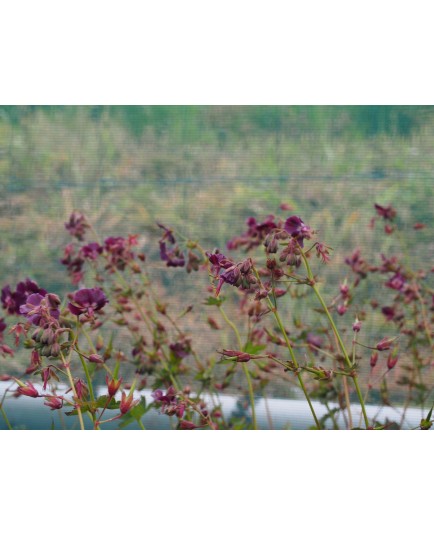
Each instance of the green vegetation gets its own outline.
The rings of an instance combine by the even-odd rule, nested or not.
[[[433,108],[428,106],[95,106],[34,106],[20,107],[2,106],[0,110],[0,181],[11,189],[29,186],[35,181],[48,187],[76,184],[94,184],[101,179],[149,181],[159,179],[201,178],[211,180],[262,177],[309,177],[402,178],[409,175],[429,177],[434,163],[431,147],[434,131]]]

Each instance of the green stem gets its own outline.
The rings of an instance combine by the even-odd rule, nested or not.
[[[267,300],[269,307],[273,314],[281,332],[283,336],[292,361],[295,367],[298,368],[299,367],[298,362],[295,355],[280,316],[277,310],[268,296],[267,295]],[[307,401],[316,425],[318,429],[321,429],[321,426],[314,409],[309,395],[307,391],[303,380],[301,376],[301,373],[297,373],[296,375],[301,388]],[[253,270],[256,276],[258,282],[263,289],[264,289],[263,285],[258,272],[254,266]]]
[[[348,367],[352,369],[352,364],[344,344],[341,338],[334,321],[325,303],[319,290],[318,289],[314,278],[308,261],[301,247],[300,250],[310,282],[309,284],[314,291],[328,319],[332,329],[335,335]],[[358,382],[357,376],[352,376],[353,381],[361,407],[366,428],[369,428],[369,423],[364,402]]]
[[[0,411],[4,419],[9,430],[11,430],[13,429],[9,421],[5,411],[4,412],[3,404],[3,402],[0,406]]]
[[[85,360],[80,353],[78,353],[83,369],[84,370],[88,385],[89,389],[89,394],[91,401],[95,402],[95,398],[92,384],[92,380],[90,376],[88,368]]]
[[[70,369],[70,362],[66,362],[66,360],[62,352],[60,352],[60,355],[67,374],[71,388],[75,398],[78,400],[78,398],[73,379]],[[78,403],[77,405],[77,411],[78,417],[80,424],[81,430],[85,430],[81,409]]]
[[[251,409],[252,414],[253,428],[257,431],[257,423],[255,405],[254,395],[250,372],[246,364],[244,362],[242,368],[246,378],[248,387]],[[229,319],[222,306],[220,306],[219,309],[224,320],[231,328],[235,333],[240,351],[243,351],[243,347],[240,334],[235,324]]]

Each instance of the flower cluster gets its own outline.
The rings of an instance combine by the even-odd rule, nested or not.
[[[33,294],[38,294],[44,297],[48,292],[44,289],[39,287],[36,282],[27,278],[26,280],[18,283],[15,291],[12,291],[9,285],[3,286],[1,293],[1,300],[3,308],[7,311],[8,314],[15,315],[21,314],[20,307],[26,303],[28,297]]]
[[[206,252],[208,259],[212,266],[211,273],[219,279],[216,291],[216,296],[218,296],[223,285],[225,283],[244,289],[248,289],[257,283],[256,278],[252,271],[253,264],[250,258],[238,263],[235,263],[217,251],[213,253]],[[221,269],[225,270],[221,273],[220,273]]]

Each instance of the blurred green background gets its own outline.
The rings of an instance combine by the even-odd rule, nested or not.
[[[320,230],[323,238],[335,247],[335,260],[358,245],[372,246],[372,234],[365,228],[373,214],[373,202],[395,204],[402,224],[431,223],[433,210],[434,130],[434,108],[430,106],[0,106],[0,226],[1,232],[0,279],[12,284],[21,277],[28,275],[60,292],[67,279],[57,263],[61,248],[68,240],[62,224],[73,209],[85,211],[102,234],[146,233],[149,247],[156,232],[155,219],[178,226],[183,233],[201,240],[205,247],[223,246],[232,235],[241,233],[247,216],[264,217],[287,201],[306,222]],[[426,251],[426,234],[422,232],[410,244],[424,262],[433,251]]]

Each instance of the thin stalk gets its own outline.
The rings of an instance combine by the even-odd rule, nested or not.
[[[283,336],[292,361],[295,367],[299,368],[298,362],[295,355],[280,316],[277,310],[268,296],[267,295],[267,300],[270,310],[272,311],[281,332]],[[303,380],[300,373],[298,373],[297,378],[301,388],[307,401],[316,425],[318,429],[322,429],[320,423],[317,417],[311,401]],[[258,282],[262,288],[264,288],[261,280],[257,271],[255,267],[253,267]]]
[[[0,411],[4,419],[9,430],[11,430],[13,429],[9,421],[5,411],[4,412],[3,403],[1,403],[0,406]]]
[[[255,406],[254,393],[249,370],[246,364],[242,363],[242,368],[246,378],[248,387],[251,408],[252,414],[253,427],[256,431],[257,427],[257,423]],[[224,320],[231,328],[235,333],[240,351],[243,351],[243,347],[240,334],[235,324],[229,319],[222,306],[220,306],[219,309]]]
[[[70,364],[69,362],[67,363],[65,358],[62,351],[61,353],[60,351],[60,355],[67,374],[70,385],[75,398],[78,400],[78,398],[73,379],[71,373],[70,368]],[[77,406],[77,411],[80,424],[81,430],[85,430],[81,409],[78,403]]]
[[[318,289],[309,264],[307,259],[302,249],[300,247],[300,251],[307,271],[308,277],[310,281],[310,285],[314,291],[328,319],[332,329],[336,337],[348,367],[352,369],[352,364],[347,352],[347,351],[327,306],[324,301],[321,294]],[[353,381],[361,407],[366,428],[369,428],[369,421],[366,412],[365,406],[358,382],[357,377],[352,375]]]

